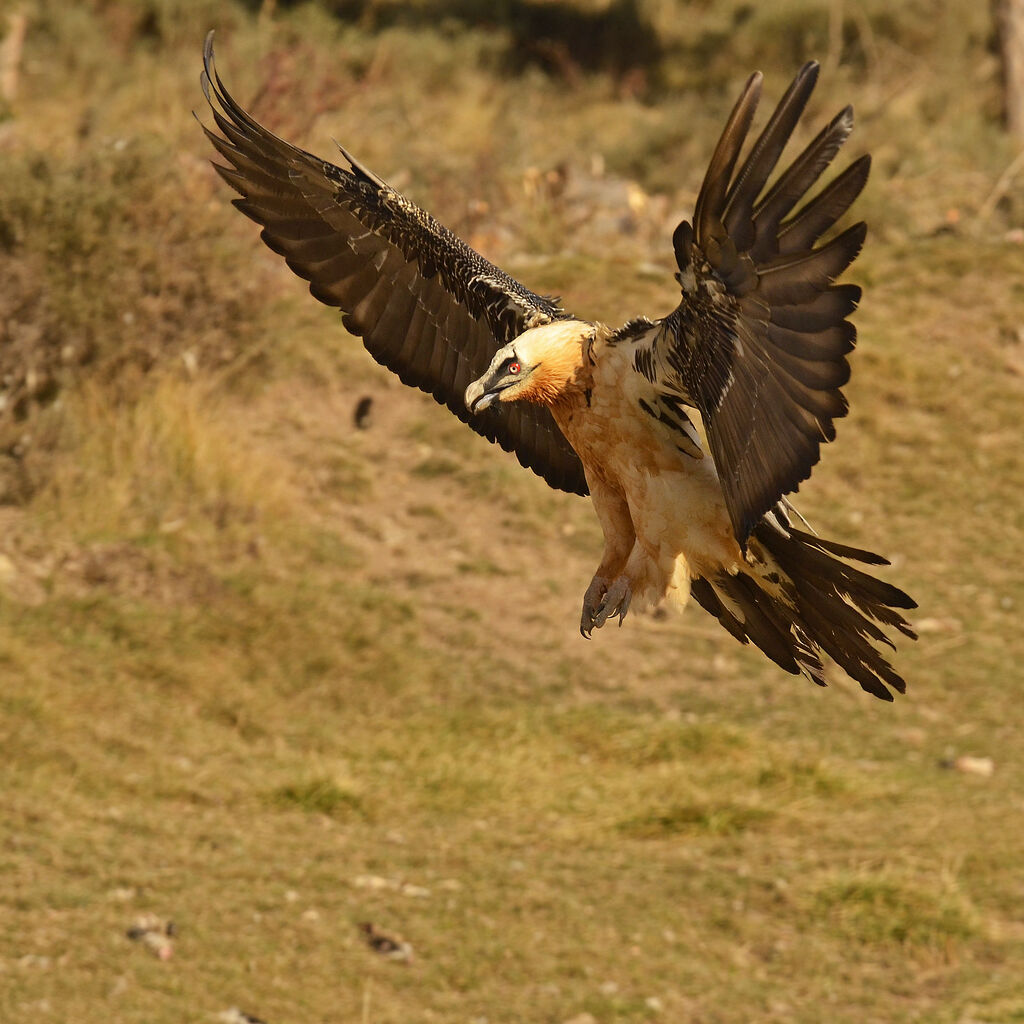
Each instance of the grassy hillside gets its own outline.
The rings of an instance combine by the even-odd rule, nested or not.
[[[776,3],[443,2],[226,3],[213,0],[24,0],[25,40],[0,115],[0,1021],[212,1021],[233,1005],[272,1024],[290,1022],[701,1022],[1004,1024],[1024,1020],[1024,904],[1022,718],[1024,282],[1024,189],[1010,167],[1017,151],[998,126],[998,77],[984,5]],[[748,71],[761,66],[772,98],[807,56],[825,65],[806,131],[851,100],[859,117],[850,155],[871,150],[876,164],[860,209],[872,231],[852,277],[865,287],[848,418],[799,500],[820,532],[891,555],[891,578],[918,598],[921,641],[896,655],[910,693],[887,707],[838,675],[821,691],[739,646],[696,606],[680,618],[634,618],[585,642],[577,633],[579,602],[601,551],[600,532],[587,502],[556,493],[377,366],[263,245],[209,167],[198,78],[202,37],[213,26],[228,87],[278,133],[329,156],[333,137],[534,289],[562,295],[568,308],[612,321],[674,305],[670,231],[690,210],[717,130]],[[144,913],[175,921],[174,955],[163,961],[125,934]],[[411,961],[388,960],[366,944],[361,922],[411,943]],[[994,760],[989,776],[947,768],[962,754]],[[372,397],[369,429],[355,429],[354,407]]]

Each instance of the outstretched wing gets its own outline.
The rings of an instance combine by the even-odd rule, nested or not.
[[[814,87],[819,67],[812,61],[801,70],[738,169],[737,165],[761,92],[761,74],[749,78],[718,143],[697,200],[693,224],[681,222],[673,238],[683,296],[680,306],[658,326],[645,365],[690,398],[702,415],[736,536],[743,546],[755,525],[783,494],[796,490],[819,460],[821,443],[835,438],[834,420],[846,414],[848,405],[840,390],[850,377],[846,356],[855,345],[855,327],[846,319],[860,299],[859,287],[832,283],[859,254],[867,229],[859,222],[823,245],[815,245],[846,211],[866,183],[871,160],[860,157],[813,198],[792,212],[826,169],[854,126],[852,108],[843,109],[765,191],[765,187]]]
[[[497,443],[557,489],[587,494],[582,464],[545,407],[524,403],[498,403],[471,419],[462,399],[467,386],[486,370],[495,351],[528,328],[568,316],[552,301],[533,293],[479,255],[439,223],[346,154],[349,169],[343,169],[280,140],[253,120],[231,97],[215,71],[211,32],[205,43],[202,85],[221,136],[204,126],[207,137],[230,166],[214,165],[218,172],[241,196],[233,204],[262,226],[261,238],[305,281],[316,299],[342,310],[345,328],[361,337],[370,354],[407,383],[429,393],[480,434]]]

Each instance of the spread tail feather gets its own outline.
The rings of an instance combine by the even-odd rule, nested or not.
[[[740,643],[752,642],[777,664],[793,674],[802,672],[819,685],[826,685],[821,654],[827,654],[869,693],[891,702],[893,690],[904,693],[906,684],[875,645],[884,644],[894,649],[894,644],[881,627],[886,625],[915,640],[917,635],[899,611],[917,606],[905,592],[848,564],[848,560],[869,564],[886,564],[886,560],[870,552],[830,542],[791,527],[783,514],[763,518],[753,532],[750,550],[752,561],[747,571],[693,580],[692,594]]]

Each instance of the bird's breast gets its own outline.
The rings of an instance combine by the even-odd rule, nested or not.
[[[588,399],[553,411],[558,424],[583,463],[588,479],[600,479],[625,498],[639,537],[660,550],[675,555],[683,555],[694,568],[705,571],[720,569],[733,572],[742,561],[712,457],[682,440],[676,428],[644,409],[628,389],[603,387],[598,379]]]

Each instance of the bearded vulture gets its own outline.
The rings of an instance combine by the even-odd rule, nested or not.
[[[605,552],[582,601],[581,633],[586,637],[631,606],[685,605],[691,595],[741,643],[753,642],[781,668],[825,686],[822,656],[826,653],[868,692],[885,700],[906,686],[876,646],[893,643],[881,626],[916,637],[899,610],[917,607],[906,593],[850,564],[888,565],[879,555],[816,536],[784,497],[808,477],[848,406],[842,393],[857,332],[847,318],[859,303],[859,286],[834,283],[860,251],[867,228],[860,222],[821,242],[861,192],[869,172],[869,156],[858,158],[813,197],[807,197],[853,128],[852,108],[844,109],[768,184],[816,83],[818,64],[805,64],[741,161],[763,83],[759,72],[748,78],[714,152],[692,215],[672,235],[681,302],[662,319],[637,318],[617,329],[575,317],[497,268],[340,147],[345,166],[330,163],[275,137],[236,104],[215,70],[211,33],[206,42],[201,82],[219,132],[203,130],[226,164],[213,166],[238,195],[233,204],[262,227],[261,238],[308,286],[315,299],[341,310],[343,325],[406,384],[422,389],[555,488],[591,497],[605,537]]]

